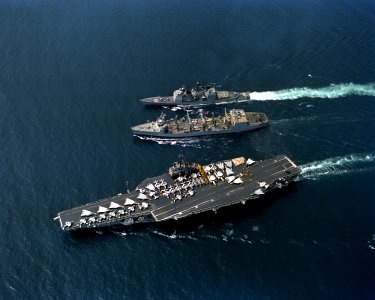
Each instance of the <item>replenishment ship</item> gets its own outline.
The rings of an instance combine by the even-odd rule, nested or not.
[[[219,135],[233,133],[238,133],[250,131],[265,127],[269,123],[266,114],[257,112],[246,112],[241,109],[231,109],[228,114],[225,109],[224,115],[216,117],[212,116],[204,116],[201,110],[200,113],[200,118],[190,118],[188,110],[185,118],[165,120],[166,115],[162,113],[160,117],[156,121],[138,125],[131,128],[135,136],[142,136],[168,138],[179,138],[196,137],[214,135]]]
[[[146,98],[139,100],[143,103],[148,106],[189,106],[206,105],[215,104],[232,103],[248,101],[250,100],[250,92],[219,91],[213,86],[201,85],[198,81],[195,88],[189,89],[182,87],[174,91],[172,96],[159,96]]]
[[[291,159],[284,155],[279,155],[273,158],[261,161],[256,161],[242,157],[220,161],[203,166],[197,163],[189,163],[182,157],[169,168],[168,172],[157,177],[144,179],[133,191],[126,194],[121,194],[60,212],[55,219],[63,231],[70,231],[120,225],[128,225],[151,222],[162,222],[170,220],[178,220],[192,215],[210,211],[216,211],[221,208],[246,202],[260,197],[272,190],[282,188],[297,179],[301,170]]]

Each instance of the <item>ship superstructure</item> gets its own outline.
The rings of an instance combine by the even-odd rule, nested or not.
[[[138,125],[131,128],[134,135],[167,138],[175,138],[194,137],[212,135],[235,133],[250,131],[264,127],[269,124],[267,116],[263,113],[257,112],[246,112],[241,109],[232,109],[227,114],[226,109],[223,115],[216,117],[214,115],[208,116],[203,115],[202,110],[199,118],[191,118],[188,111],[187,116],[179,119],[174,119],[166,120],[163,112],[161,115],[156,121]]]

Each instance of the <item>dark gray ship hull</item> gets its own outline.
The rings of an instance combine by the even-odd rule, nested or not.
[[[104,227],[118,225],[131,225],[139,223],[156,222],[161,222],[169,220],[176,220],[207,211],[216,211],[221,208],[240,203],[244,204],[250,200],[259,198],[263,195],[274,189],[281,188],[298,179],[300,168],[296,166],[294,162],[284,155],[280,155],[271,159],[260,161],[248,167],[243,164],[238,166],[233,167],[234,174],[243,174],[243,183],[238,185],[220,181],[216,184],[205,184],[194,188],[195,192],[193,196],[186,197],[179,201],[172,201],[161,194],[159,198],[151,200],[141,200],[148,203],[148,207],[144,209],[136,207],[132,212],[128,212],[124,215],[119,213],[123,208],[108,209],[107,215],[112,215],[114,216],[99,220],[97,211],[102,207],[108,208],[115,203],[123,206],[127,199],[137,199],[138,192],[136,190],[124,195],[120,194],[114,197],[104,199],[68,210],[60,212],[55,219],[59,221],[60,226],[62,230],[66,231],[86,229]],[[153,178],[149,178],[145,180],[138,185],[137,189],[144,189],[151,183],[162,180],[171,185],[176,183],[167,173]],[[82,224],[82,213],[84,209],[93,213],[89,218],[93,220]],[[264,184],[262,188],[260,184]]]
[[[269,124],[260,124],[258,125],[251,125],[241,128],[231,128],[223,130],[214,130],[200,131],[196,131],[180,133],[167,133],[160,131],[150,131],[138,130],[134,127],[132,127],[132,131],[134,135],[138,136],[142,136],[160,138],[177,138],[175,139],[186,138],[199,137],[217,135],[221,135],[237,133],[242,133],[256,130],[264,127]]]
[[[173,97],[169,96],[165,97],[154,97],[144,98],[140,100],[145,106],[183,106],[185,107],[196,106],[213,105],[218,104],[237,103],[250,101],[250,94],[249,92],[249,96],[245,97],[231,98],[227,98],[211,100],[202,100],[202,99],[195,101],[184,101],[180,102],[176,101],[173,100]]]

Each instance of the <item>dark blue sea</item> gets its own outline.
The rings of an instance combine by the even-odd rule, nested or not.
[[[88,0],[0,0],[0,299],[375,299],[375,2],[371,0],[250,0],[246,1]],[[179,154],[202,163],[240,156],[263,160],[278,154],[287,154],[302,167],[301,180],[284,191],[260,201],[175,223],[94,231],[86,234],[63,233],[53,218],[61,211],[134,188],[142,179],[164,173]],[[192,86],[196,81],[217,83],[222,89],[240,91],[250,90],[255,101],[233,105],[219,105],[203,109],[219,113],[234,107],[265,112],[271,121],[271,126],[253,133],[224,137],[180,141],[142,140],[132,136],[130,126],[157,118],[162,109],[143,108],[138,99],[146,97],[169,94],[181,85]],[[183,116],[185,112],[163,109],[168,117]]]

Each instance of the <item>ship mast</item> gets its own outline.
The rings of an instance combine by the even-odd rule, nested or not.
[[[199,110],[202,123],[203,124],[204,123],[203,110],[201,109]]]
[[[191,120],[189,114],[189,110],[185,111],[187,112],[187,117],[189,124],[191,124]]]

